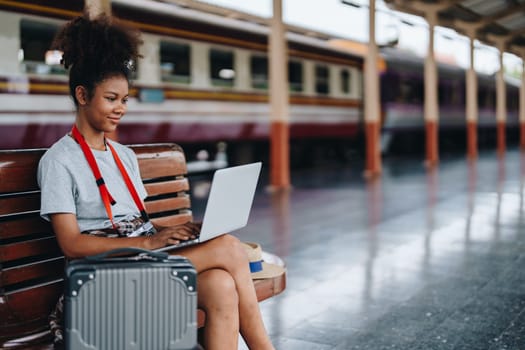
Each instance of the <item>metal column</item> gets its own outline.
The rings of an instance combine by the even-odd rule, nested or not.
[[[270,78],[269,98],[271,107],[270,126],[270,185],[272,189],[284,189],[290,187],[289,134],[289,97],[287,63],[287,45],[285,37],[285,30],[282,18],[282,0],[273,0],[273,17],[271,21],[271,29],[269,50]]]
[[[365,59],[365,69],[364,86],[365,90],[364,99],[364,110],[366,146],[366,157],[365,176],[374,176],[381,173],[380,136],[380,119],[379,108],[380,104],[379,93],[379,83],[377,62],[378,52],[375,36],[375,0],[370,0],[369,9],[369,36],[368,53]]]
[[[519,106],[519,113],[520,133],[520,143],[521,149],[525,149],[525,55],[522,54],[522,76],[520,89]]]
[[[496,75],[496,112],[497,134],[497,151],[500,156],[504,154],[506,150],[506,88],[504,80],[504,72],[503,57],[504,49],[503,44],[498,45],[499,53],[499,60],[500,68]]]
[[[467,157],[471,159],[477,158],[478,152],[477,137],[478,115],[478,102],[477,93],[478,89],[477,84],[477,76],[474,67],[474,32],[469,33],[470,54],[470,64],[469,68],[466,72],[466,115],[467,137]]]
[[[438,96],[437,85],[438,87],[437,69],[434,54],[434,28],[437,22],[437,10],[432,11],[428,11],[426,17],[429,27],[429,37],[427,58],[425,58],[425,68],[424,70],[425,86],[424,114],[426,134],[426,158],[425,162],[427,166],[435,166],[438,162],[438,129],[439,117]]]

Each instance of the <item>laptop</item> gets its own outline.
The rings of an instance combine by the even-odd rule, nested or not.
[[[249,164],[220,169],[215,172],[213,177],[209,195],[206,206],[199,237],[193,240],[183,241],[176,245],[170,245],[153,250],[156,252],[172,250],[207,241],[223,234],[228,233],[246,226],[251,209],[262,164],[261,162],[257,162]]]

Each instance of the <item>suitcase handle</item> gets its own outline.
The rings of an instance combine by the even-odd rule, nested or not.
[[[141,256],[147,256],[155,259],[161,261],[168,258],[169,254],[165,252],[156,252],[139,248],[131,247],[125,247],[123,248],[119,248],[115,249],[102,253],[96,255],[88,256],[84,259],[95,261],[102,260],[107,258],[112,255],[121,254],[129,254],[133,253],[138,254]]]

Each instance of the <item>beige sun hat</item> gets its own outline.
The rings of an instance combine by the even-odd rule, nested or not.
[[[271,278],[280,276],[285,272],[285,268],[283,262],[279,261],[280,264],[272,263],[268,262],[263,259],[263,254],[261,246],[257,243],[249,242],[242,242],[243,247],[244,247],[249,259],[251,275],[253,280],[260,279]]]

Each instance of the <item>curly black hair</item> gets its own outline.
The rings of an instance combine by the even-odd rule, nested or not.
[[[115,18],[103,14],[91,20],[88,15],[84,14],[65,24],[56,35],[52,44],[52,48],[64,52],[61,62],[69,72],[69,85],[70,93],[77,108],[78,102],[75,96],[75,88],[80,85],[86,88],[89,99],[93,96],[94,88],[105,79],[114,76],[123,76],[129,81],[132,72],[140,55],[138,49],[142,42],[139,31],[126,26]]]

